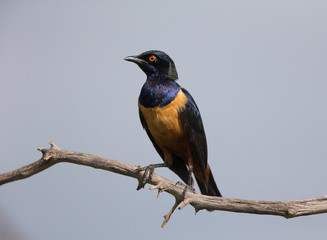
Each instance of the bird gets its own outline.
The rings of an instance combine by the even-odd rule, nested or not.
[[[174,62],[165,52],[157,50],[150,50],[134,56],[127,56],[124,60],[137,64],[147,76],[146,80],[142,88],[138,99],[139,117],[142,125],[156,150],[165,163],[158,164],[152,164],[147,167],[154,168],[166,166],[175,173],[187,184],[186,186],[193,189],[194,183],[192,175],[194,175],[199,187],[201,193],[205,195],[221,197],[222,196],[217,186],[208,163],[207,150],[207,143],[204,128],[199,109],[193,98],[189,92],[177,83],[178,76]]]

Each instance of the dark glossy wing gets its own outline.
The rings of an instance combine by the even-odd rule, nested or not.
[[[186,90],[182,88],[183,93],[187,96],[187,102],[184,110],[180,113],[180,117],[190,144],[193,151],[193,155],[197,162],[204,177],[206,172],[207,164],[207,145],[205,133],[201,117],[200,112],[195,102],[190,94]]]
[[[187,96],[187,102],[184,110],[180,112],[180,118],[185,130],[188,139],[192,149],[194,170],[196,170],[197,166],[200,170],[200,172],[194,171],[194,174],[202,194],[213,196],[222,196],[215,182],[214,178],[207,161],[207,145],[205,133],[200,113],[198,108],[195,102],[190,94],[186,90],[182,88],[183,93]]]
[[[170,169],[174,172],[186,183],[188,182],[188,171],[185,163],[177,156],[173,154],[172,153],[173,160],[173,164],[168,168]],[[149,129],[141,111],[139,109],[139,115],[141,123],[152,143],[156,150],[163,160],[164,162],[164,154],[163,152],[155,141]]]

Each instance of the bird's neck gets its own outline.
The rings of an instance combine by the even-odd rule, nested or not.
[[[154,72],[154,73],[147,75],[147,81],[152,81],[156,82],[161,81],[169,81],[168,77],[167,79],[167,75],[166,73],[158,72]]]
[[[139,103],[143,106],[147,108],[157,107],[157,106],[161,107],[165,106],[175,99],[180,89],[180,86],[174,81],[168,80],[164,80],[159,78],[155,79],[149,79],[149,77],[143,86],[139,97]]]

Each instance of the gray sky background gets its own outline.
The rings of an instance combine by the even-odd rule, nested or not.
[[[268,1],[42,1],[20,1],[0,0],[0,6],[0,166],[1,172],[6,172],[38,160],[41,156],[36,147],[48,147],[47,141],[52,140],[61,148],[89,153],[138,165],[161,162],[142,128],[138,118],[137,98],[146,76],[136,65],[123,61],[124,57],[152,49],[158,49],[167,52],[175,62],[179,76],[179,83],[191,92],[201,111],[208,139],[209,162],[223,196],[259,200],[291,200],[318,197],[326,194],[327,140],[327,67],[327,1],[280,0]],[[165,229],[160,228],[163,218],[174,203],[173,197],[164,193],[156,200],[156,192],[147,189],[136,192],[137,180],[108,172],[62,162],[30,178],[1,186],[0,191],[0,215],[22,239],[42,240],[73,239],[194,239],[204,238],[231,239],[325,239],[327,214],[285,220],[281,217],[202,211],[195,215],[192,206],[175,212]],[[166,168],[155,171],[175,181],[180,180]]]

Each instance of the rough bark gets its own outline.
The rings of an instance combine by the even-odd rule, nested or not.
[[[272,215],[277,215],[287,218],[291,218],[300,216],[318,214],[327,212],[327,196],[324,196],[310,199],[287,201],[259,201],[220,197],[212,197],[195,193],[191,191],[187,191],[183,200],[183,193],[185,186],[181,184],[177,184],[165,178],[154,173],[151,173],[147,180],[147,183],[153,185],[150,189],[158,189],[158,195],[164,191],[174,196],[176,201],[171,210],[164,217],[164,221],[162,227],[166,225],[175,209],[179,206],[179,209],[182,209],[188,204],[192,205],[196,212],[203,209],[212,211],[217,210],[244,213]],[[57,163],[66,162],[82,165],[105,170],[131,177],[138,179],[139,183],[138,190],[143,177],[144,171],[138,171],[139,167],[134,165],[129,164],[88,154],[70,151],[59,148],[52,142],[50,142],[51,148],[47,149],[37,148],[43,155],[41,159],[33,163],[10,172],[4,173],[0,175],[0,185],[29,177],[52,166]]]

